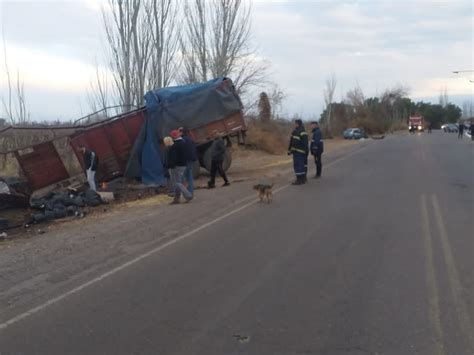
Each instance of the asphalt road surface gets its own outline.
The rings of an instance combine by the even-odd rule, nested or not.
[[[51,298],[17,310],[16,314],[0,320],[0,354],[272,354],[383,354],[474,355],[474,142],[457,140],[454,135],[435,133],[391,136],[384,140],[371,142],[351,155],[327,164],[321,180],[312,180],[305,186],[277,185],[274,203],[267,205],[247,200],[192,230],[177,236],[95,277]],[[176,215],[186,226],[186,206],[176,206]],[[151,215],[149,223],[157,223]]]

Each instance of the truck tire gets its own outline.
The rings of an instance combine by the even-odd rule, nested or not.
[[[209,173],[211,169],[212,160],[211,157],[211,150],[209,147],[205,152],[203,158],[203,166]],[[225,155],[223,165],[224,171],[226,171],[230,168],[232,161],[232,155],[230,149],[227,149]]]

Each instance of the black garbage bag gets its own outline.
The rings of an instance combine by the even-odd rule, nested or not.
[[[71,205],[67,207],[66,210],[68,216],[75,216],[75,213],[80,209],[75,205]]]
[[[96,192],[90,189],[89,189],[85,191],[84,196],[84,201],[87,206],[95,207],[101,205],[103,202],[99,194]]]
[[[75,196],[73,199],[74,201],[74,205],[78,207],[83,207],[85,206],[85,202],[83,197],[79,196]]]
[[[44,198],[32,198],[30,202],[30,206],[35,209],[45,209],[47,200]]]
[[[67,211],[65,206],[63,205],[58,204],[56,205],[55,205],[53,210],[54,216],[54,218],[58,219],[63,218],[65,218],[67,215]]]
[[[45,210],[45,211],[38,213],[32,215],[34,222],[39,223],[53,220],[55,217],[55,215],[53,211],[51,210]]]
[[[8,220],[5,218],[0,217],[0,232],[5,231],[8,227]]]

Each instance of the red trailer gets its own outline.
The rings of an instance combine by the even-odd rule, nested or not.
[[[78,176],[83,174],[83,159],[78,147],[84,145],[96,151],[100,161],[100,165],[97,177],[100,181],[108,181],[116,177],[123,175],[134,143],[145,120],[147,110],[143,107],[124,114],[117,115],[103,122],[81,127],[77,127],[75,133],[60,137],[56,139],[20,149],[1,153],[13,157],[20,169],[23,176],[31,185],[35,191],[52,185],[67,186],[70,181],[76,181]],[[208,153],[208,149],[216,133],[221,135],[230,143],[230,137],[236,137],[239,143],[244,142],[246,127],[242,112],[238,112],[222,119],[205,124],[191,129],[191,135],[197,144],[200,165],[208,170],[210,169],[210,157]],[[231,156],[229,151],[224,165],[227,170],[231,164]]]

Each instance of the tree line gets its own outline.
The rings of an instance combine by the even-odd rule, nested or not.
[[[411,100],[406,89],[402,87],[398,87],[386,90],[378,97],[365,97],[361,87],[357,86],[350,90],[340,102],[326,101],[327,105],[320,117],[320,123],[328,136],[340,135],[344,130],[350,127],[357,127],[365,129],[368,134],[384,133],[388,131],[406,128],[409,117],[419,115],[424,117],[427,124],[431,124],[434,129],[439,128],[444,123],[455,123],[461,118],[462,114],[461,108],[447,101],[442,104],[434,104],[421,101],[417,102]],[[325,97],[333,97],[326,93]],[[336,86],[331,84],[330,89]],[[331,79],[329,83],[335,83]],[[328,85],[325,90],[327,93]]]

